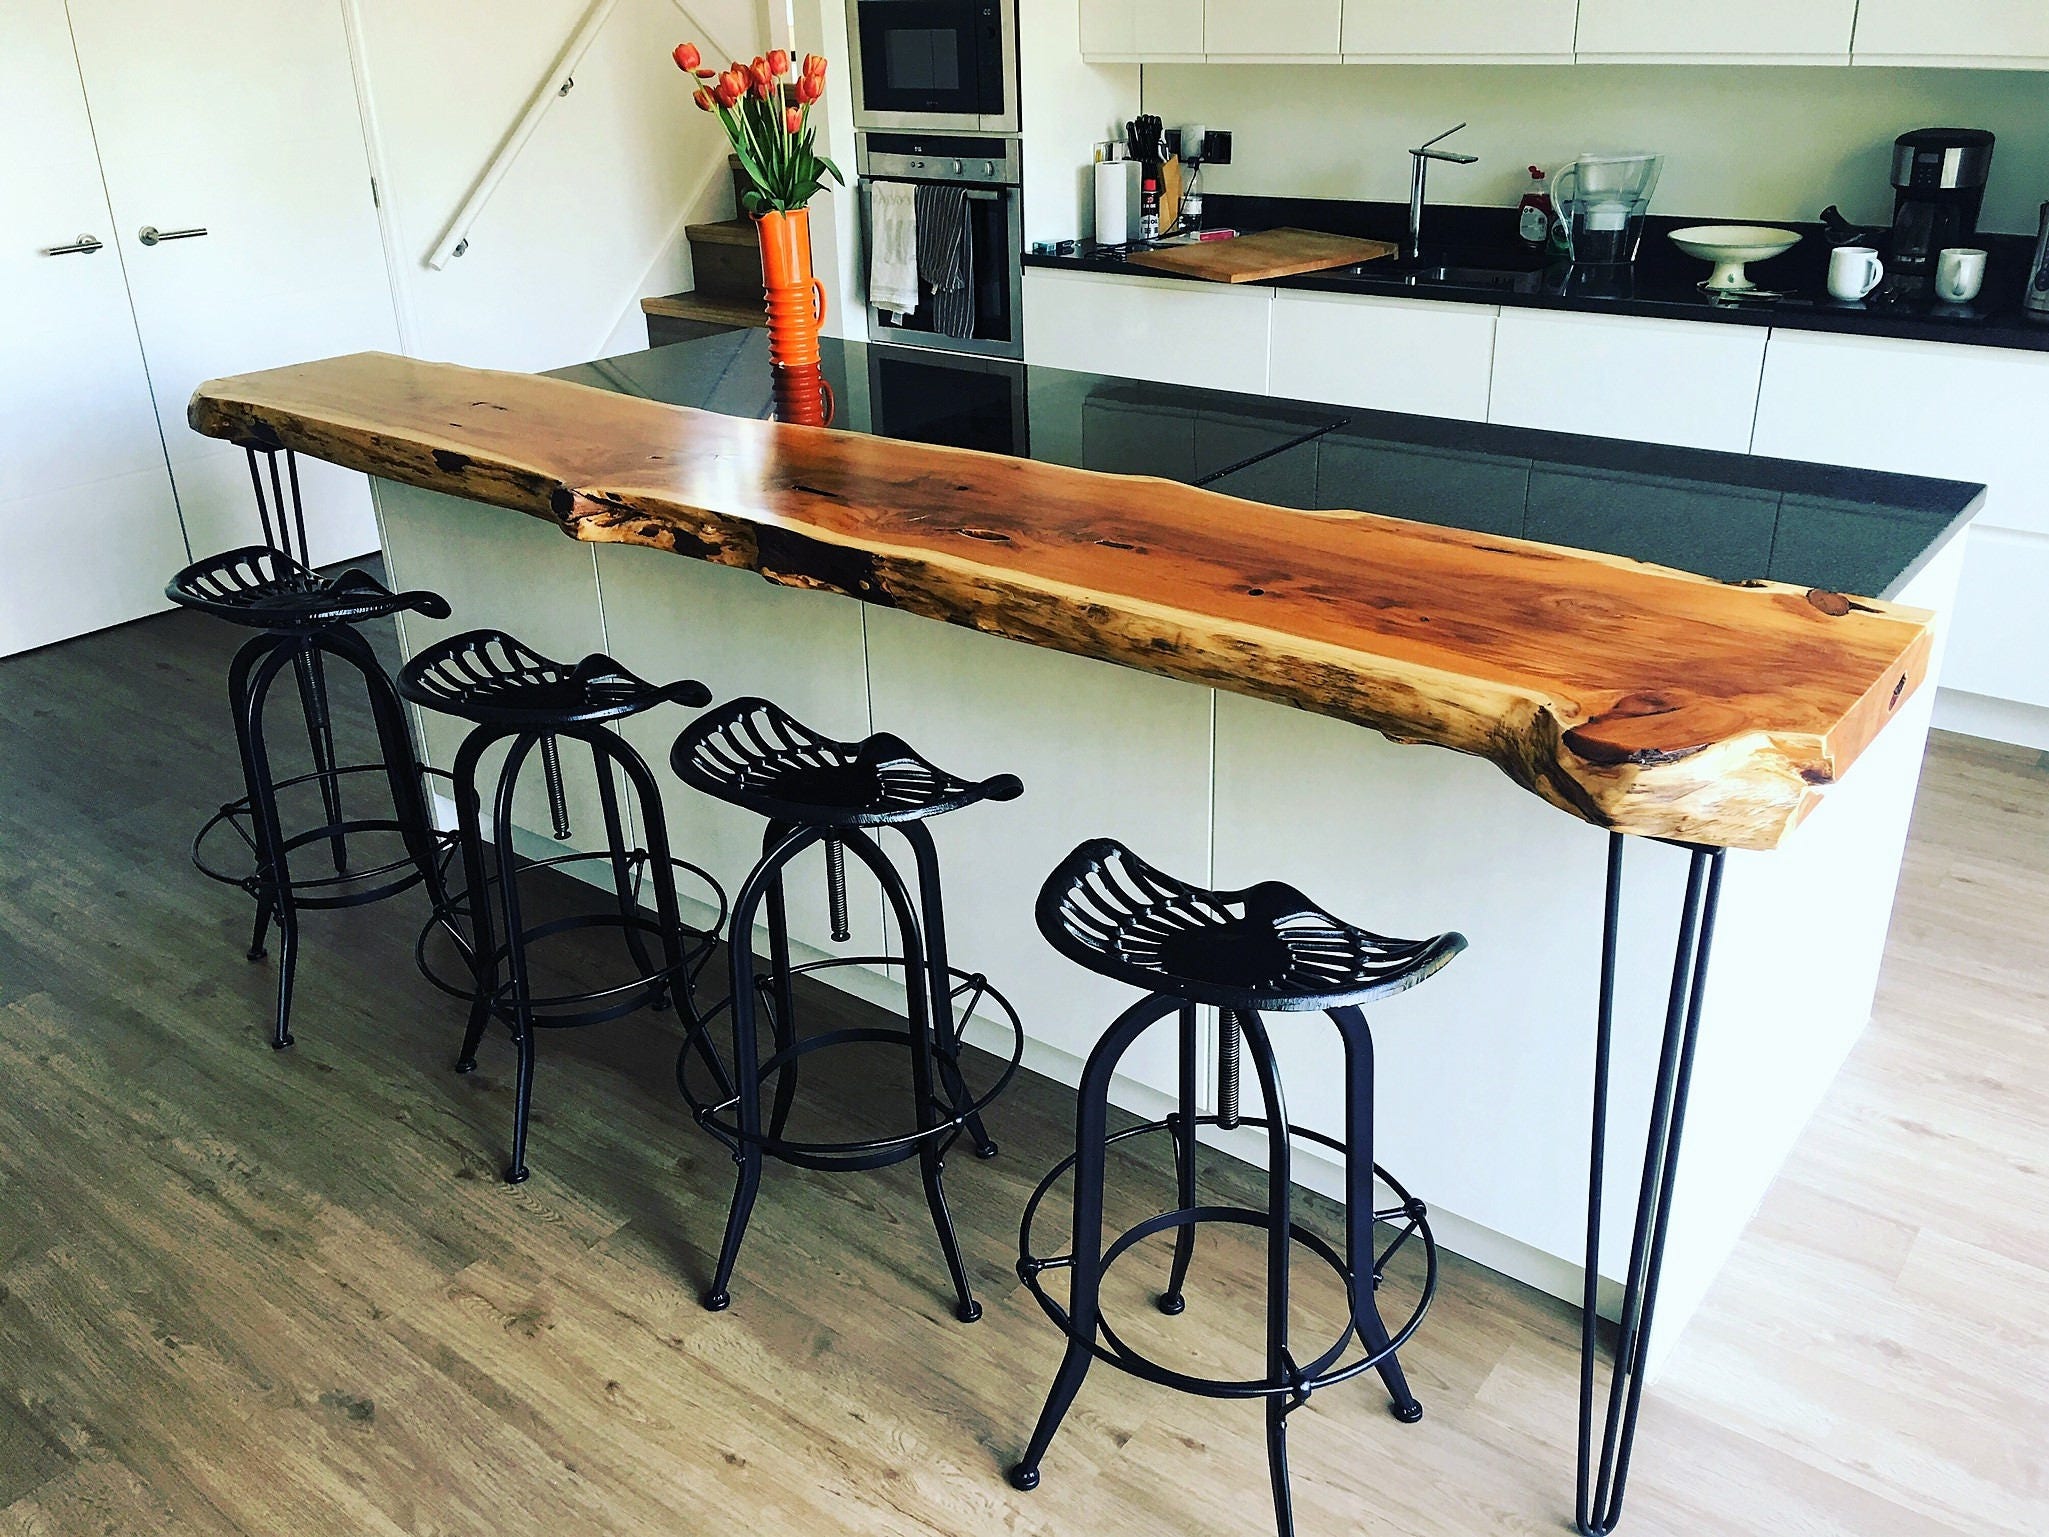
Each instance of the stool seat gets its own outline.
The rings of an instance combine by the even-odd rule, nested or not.
[[[693,788],[776,821],[811,826],[873,826],[914,822],[984,801],[1009,801],[1023,793],[1020,779],[1007,773],[972,782],[941,769],[890,733],[878,733],[853,743],[832,740],[808,727],[768,700],[745,696],[699,718],[680,734],[671,756],[672,769]]]
[[[1056,950],[1087,969],[1145,989],[1227,1009],[1319,1012],[1403,991],[1435,973],[1466,947],[1464,937],[1454,932],[1416,940],[1387,937],[1344,923],[1289,885],[1268,881],[1236,892],[1207,890],[1155,869],[1113,839],[1096,839],[1078,846],[1046,880],[1036,906],[1037,926]]]
[[[503,631],[474,629],[419,652],[401,671],[397,689],[410,702],[480,724],[540,730],[591,724],[633,716],[667,701],[695,708],[710,702],[710,692],[702,683],[685,679],[663,687],[642,679],[605,654],[592,653],[573,665],[546,658]]]
[[[439,595],[422,591],[394,593],[364,571],[352,569],[330,578],[271,546],[262,544],[240,547],[198,561],[178,572],[165,587],[166,596],[175,603],[246,627],[276,630],[298,630],[361,622],[412,610],[431,618],[447,618],[451,608]]]

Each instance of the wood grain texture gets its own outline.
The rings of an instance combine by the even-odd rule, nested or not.
[[[1232,283],[1259,282],[1396,256],[1399,248],[1390,242],[1288,228],[1282,228],[1230,239],[1132,252],[1126,259],[1129,265],[1148,267],[1211,281]],[[1162,218],[1164,228],[1168,218],[1163,205]]]
[[[1605,828],[1731,847],[1774,848],[1925,678],[1933,634],[1927,613],[1769,583],[1730,585],[1632,561],[1358,513],[1286,511],[1168,482],[712,414],[544,378],[361,354],[202,384],[188,410],[193,428],[216,437],[270,441],[364,472],[551,519],[579,541],[644,544],[1028,642],[1298,707],[1487,759],[1552,804]]]

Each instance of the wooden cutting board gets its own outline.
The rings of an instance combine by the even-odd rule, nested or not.
[[[1253,235],[1136,252],[1126,258],[1128,265],[1149,267],[1212,281],[1234,283],[1263,281],[1391,257],[1399,250],[1393,243],[1282,227]]]

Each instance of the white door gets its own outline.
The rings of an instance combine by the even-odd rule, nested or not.
[[[203,379],[366,349],[397,350],[396,329],[339,0],[69,0],[79,62],[185,526],[194,554],[211,553],[259,538],[244,457],[230,445],[194,434],[184,423],[188,396]],[[312,555],[320,563],[361,554],[377,544],[364,478],[309,462],[303,469]],[[144,227],[163,232],[204,231],[149,244]]]
[[[10,654],[164,608],[163,585],[187,557],[100,173],[62,0],[0,0],[0,142],[35,150],[0,156],[0,435],[0,654]],[[97,250],[46,252],[95,240]]]

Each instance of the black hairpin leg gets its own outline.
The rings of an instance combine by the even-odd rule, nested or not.
[[[1623,857],[1623,835],[1609,834],[1591,1134],[1587,1238],[1583,1300],[1576,1525],[1586,1537],[1607,1537],[1619,1523],[1642,1396],[1644,1352],[1653,1322],[1721,884],[1725,850],[1692,846],[1654,1092],[1615,1355],[1598,1455],[1594,1444],[1595,1371],[1601,1223]]]

